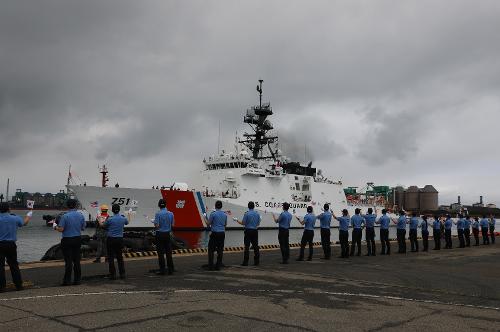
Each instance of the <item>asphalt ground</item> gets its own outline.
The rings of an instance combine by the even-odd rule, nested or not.
[[[171,276],[159,276],[151,271],[158,267],[156,258],[132,259],[126,260],[127,279],[113,281],[106,278],[107,265],[86,262],[82,267],[83,282],[80,286],[59,287],[63,273],[62,263],[26,264],[22,270],[23,278],[32,286],[20,292],[12,291],[0,294],[0,331],[33,330],[41,331],[148,330],[162,330],[253,331],[257,330],[292,331],[370,330],[461,331],[469,330],[500,331],[500,244],[468,248],[403,254],[394,253],[389,256],[338,258],[339,246],[334,246],[332,260],[321,260],[322,250],[316,247],[313,261],[297,262],[292,259],[289,265],[281,265],[279,250],[261,251],[261,266],[240,267],[243,253],[224,253],[225,268],[220,271],[206,271],[201,266],[207,262],[206,254],[173,256],[176,272]],[[298,250],[291,250],[292,258],[298,256]],[[391,250],[397,249],[394,242]]]

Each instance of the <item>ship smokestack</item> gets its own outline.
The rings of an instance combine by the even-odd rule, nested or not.
[[[460,206],[461,202],[461,197],[459,194],[458,199],[458,203]]]
[[[480,196],[480,204],[483,204],[483,196]]]

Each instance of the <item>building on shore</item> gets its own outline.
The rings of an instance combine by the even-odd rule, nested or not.
[[[431,185],[427,185],[422,188],[413,185],[405,189],[403,186],[397,186],[392,189],[392,194],[389,200],[390,204],[397,210],[402,209],[407,211],[416,212],[431,211],[438,210],[438,204],[439,192]]]

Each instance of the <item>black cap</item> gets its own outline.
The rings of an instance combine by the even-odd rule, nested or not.
[[[0,204],[0,213],[7,213],[9,210],[9,204],[7,202],[3,202],[1,203]],[[3,264],[1,261],[0,264]]]
[[[163,199],[159,199],[158,203],[158,207],[161,208],[165,208],[166,206],[166,201]]]
[[[290,204],[286,202],[283,203],[283,208],[284,210],[288,210],[290,208]]]
[[[313,207],[312,206],[308,206],[307,208],[307,212],[310,213],[314,212],[313,211]]]
[[[223,201],[218,200],[217,202],[216,200],[215,207],[217,209],[221,209],[223,205],[222,202]]]
[[[113,204],[112,207],[112,212],[116,214],[120,212],[120,205],[118,204]]]
[[[69,209],[76,209],[78,203],[76,199],[68,199],[66,204]]]

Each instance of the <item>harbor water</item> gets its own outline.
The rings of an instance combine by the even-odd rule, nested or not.
[[[50,247],[60,242],[61,234],[50,227],[47,227],[44,220],[42,219],[43,215],[56,215],[60,211],[39,211],[35,210],[31,222],[25,227],[18,229],[18,261],[23,262],[38,261]],[[176,231],[175,236],[184,241],[189,248],[207,248],[210,233],[207,231]],[[225,245],[226,247],[243,245],[243,230],[229,230],[226,232]],[[278,244],[277,232],[276,228],[270,230],[259,230],[259,244]],[[296,243],[300,242],[303,231],[302,229],[290,229],[290,243]],[[338,241],[338,228],[331,228],[331,238],[333,242]],[[319,227],[315,231],[314,241],[317,242],[321,241]],[[390,228],[390,238],[396,238],[396,229],[394,226]],[[92,236],[96,229],[88,228],[83,233]],[[24,216],[27,211],[13,211],[13,213]],[[375,233],[377,241],[379,237],[379,230],[377,227]],[[456,228],[453,228],[453,234],[456,234]],[[365,237],[363,231],[363,241]],[[334,221],[333,226],[337,225]],[[418,232],[420,237],[420,229]]]

